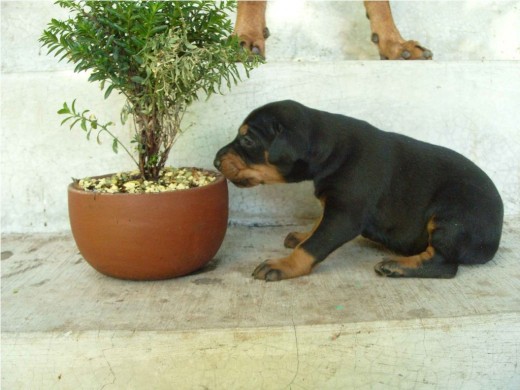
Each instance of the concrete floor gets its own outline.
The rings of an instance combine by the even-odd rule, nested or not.
[[[133,282],[116,280],[97,273],[82,259],[70,235],[7,235],[2,238],[2,389],[64,388],[175,388],[246,389],[309,388],[518,388],[520,384],[520,263],[519,218],[507,217],[502,244],[494,260],[483,266],[461,267],[456,278],[449,280],[389,279],[376,276],[372,267],[387,251],[361,238],[340,248],[309,276],[276,283],[254,281],[249,274],[262,259],[283,256],[282,240],[286,233],[298,227],[230,227],[223,246],[213,261],[197,274],[173,280],[157,282]]]

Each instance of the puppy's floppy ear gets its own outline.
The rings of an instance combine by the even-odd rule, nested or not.
[[[289,139],[289,132],[281,124],[277,123],[273,126],[275,137],[268,149],[268,162],[274,165],[281,166],[285,165],[290,164],[295,161],[298,157],[296,151],[292,145]]]
[[[275,165],[283,176],[290,181],[300,181],[306,178],[308,171],[309,138],[304,126],[296,126],[293,128],[288,128],[278,123],[273,126],[275,137],[268,149],[268,163]]]

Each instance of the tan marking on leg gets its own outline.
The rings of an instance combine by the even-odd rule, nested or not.
[[[410,277],[433,278],[451,278],[455,276],[458,268],[458,264],[449,262],[445,260],[441,253],[437,254],[435,249],[432,244],[432,235],[436,228],[436,224],[433,216],[427,223],[426,228],[429,236],[428,239],[429,244],[423,252],[415,256],[401,257],[394,259],[385,260],[375,265],[375,271],[382,276],[397,277]]]
[[[416,41],[403,39],[399,31],[396,26],[393,18],[388,0],[385,1],[366,1],[364,2],[368,17],[369,17],[372,34],[372,41],[378,45],[379,52],[382,58],[395,60],[396,59],[408,59],[412,60],[417,59],[432,59],[432,52],[424,48]]]
[[[434,220],[435,217],[433,215],[428,222],[427,224],[428,240],[428,244],[431,245],[431,237],[433,232],[436,228],[436,224]]]
[[[303,249],[297,248],[287,257],[276,261],[276,269],[282,270],[285,275],[289,278],[305,275],[309,274],[312,270],[312,266],[314,265],[314,257],[312,256]]]
[[[244,47],[251,51],[256,47],[258,49],[260,56],[265,56],[265,37],[264,33],[266,29],[265,10],[266,12],[266,1],[238,1],[237,13],[234,32],[244,44]]]
[[[394,262],[395,265],[393,267],[394,271],[404,275],[405,269],[416,269],[422,266],[424,262],[425,262],[433,258],[435,254],[435,250],[431,243],[431,236],[436,227],[434,217],[431,217],[428,222],[426,227],[428,234],[428,245],[426,249],[422,252],[416,255],[410,256],[406,256],[394,257],[390,259],[384,261],[381,263],[390,263]],[[403,269],[397,269],[396,265],[397,266]]]
[[[407,268],[415,269],[421,266],[424,262],[429,260],[435,255],[435,251],[432,246],[428,246],[425,251],[417,255],[410,256],[406,257],[397,257],[392,259],[402,266],[402,267]]]

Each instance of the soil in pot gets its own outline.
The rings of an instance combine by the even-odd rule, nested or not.
[[[122,172],[111,175],[80,179],[74,179],[74,181],[81,190],[103,193],[153,193],[186,189],[200,187],[211,183],[215,181],[217,177],[216,173],[212,171],[196,168],[190,168],[186,167],[182,168],[165,167],[161,172],[157,181],[149,181],[142,178],[139,171]]]

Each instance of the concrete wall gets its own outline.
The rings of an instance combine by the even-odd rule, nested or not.
[[[370,31],[361,2],[297,1],[292,2],[274,1],[268,7],[268,24],[272,34],[267,46],[268,63],[252,73],[252,77],[223,96],[214,96],[207,102],[197,102],[190,109],[185,122],[189,129],[178,141],[171,158],[171,164],[210,167],[215,151],[232,138],[245,115],[255,107],[273,100],[290,98],[314,107],[365,119],[379,127],[450,147],[476,161],[495,181],[504,198],[507,215],[519,214],[520,164],[520,65],[520,4],[512,1],[394,2],[393,9],[395,19],[404,37],[418,40],[434,52],[435,62],[407,63],[370,60],[379,58],[376,50],[369,40]],[[132,168],[131,161],[123,154],[113,155],[108,140],[102,145],[86,141],[81,131],[59,126],[60,118],[55,114],[64,102],[78,98],[78,106],[91,109],[101,119],[117,121],[122,100],[115,95],[105,102],[97,86],[87,83],[85,74],[73,74],[70,65],[57,63],[40,48],[37,39],[51,17],[64,17],[62,10],[49,2],[1,2],[2,120],[2,232],[60,231],[68,229],[66,191],[70,178],[99,174]],[[231,221],[238,223],[292,223],[297,218],[312,217],[318,211],[309,183],[295,185],[263,187],[247,190],[230,189]],[[130,139],[131,128],[121,128],[121,138]]]

